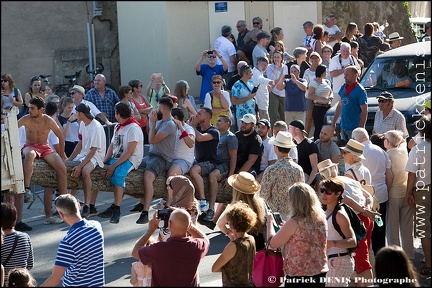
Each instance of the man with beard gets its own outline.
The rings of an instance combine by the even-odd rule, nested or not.
[[[326,125],[321,128],[319,138],[315,142],[318,148],[318,162],[321,162],[329,158],[333,163],[339,164],[341,154],[339,148],[336,143],[332,139],[334,132],[334,128],[330,125]]]
[[[167,171],[170,167],[174,151],[176,140],[177,130],[177,126],[171,113],[174,104],[170,97],[161,97],[159,100],[157,111],[151,111],[149,119],[149,138],[150,148],[148,156],[145,157],[142,164],[145,168],[143,185],[144,189],[144,198],[129,212],[141,212],[139,219],[135,222],[138,224],[145,224],[149,222],[148,213],[154,192],[153,183],[156,177],[160,176],[163,171]]]
[[[189,172],[198,194],[200,198],[200,210],[204,213],[199,216],[205,216],[205,214],[209,208],[209,202],[205,199],[204,188],[204,183],[202,177],[209,174],[216,168],[218,163],[217,158],[217,147],[219,142],[220,134],[217,128],[212,125],[210,121],[212,117],[212,110],[206,107],[202,107],[195,116],[192,116],[189,123],[195,130],[196,137],[195,144],[195,158],[196,164],[191,168]]]

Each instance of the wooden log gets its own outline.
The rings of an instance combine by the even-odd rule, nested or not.
[[[44,187],[57,188],[57,172],[48,164],[43,160],[37,158],[34,162],[34,171],[31,179],[32,183]],[[124,192],[126,194],[136,198],[142,198],[144,195],[143,185],[144,169],[140,167],[138,170],[134,170],[129,173],[126,179],[126,186]],[[95,191],[106,191],[113,192],[113,187],[105,176],[105,170],[97,166],[91,173],[92,185],[92,189]],[[67,171],[68,176],[67,181],[68,189],[83,189],[83,182],[81,177],[77,178],[74,178],[70,176],[72,168],[79,164],[79,162],[73,161],[66,161]],[[162,198],[166,199],[167,194],[166,185],[166,174],[165,172],[153,182],[154,192],[154,198]],[[221,183],[219,183],[219,190],[218,190],[216,202],[223,203],[230,202],[232,198],[232,188],[222,189]],[[206,200],[210,200],[210,195],[208,189],[208,178],[203,176],[204,182]],[[185,176],[191,179],[190,175],[186,174]],[[196,192],[196,197],[199,198],[199,196]]]

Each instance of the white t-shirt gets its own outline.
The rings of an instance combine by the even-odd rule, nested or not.
[[[127,150],[128,144],[131,142],[138,142],[133,153],[128,160],[132,163],[134,168],[137,169],[141,163],[143,158],[144,150],[144,138],[143,133],[139,125],[135,123],[131,123],[131,124],[121,127],[117,132],[116,129],[119,124],[118,123],[114,129],[114,134],[111,140],[111,144],[113,145],[113,153],[111,157],[117,159],[121,157]]]
[[[75,157],[74,161],[83,161],[90,151],[91,147],[96,147],[97,149],[95,154],[91,160],[94,166],[98,165],[103,168],[104,164],[103,162],[106,152],[106,138],[103,126],[94,118],[87,127],[82,120],[80,124],[79,132],[82,136],[82,148],[79,154]]]
[[[178,129],[177,130],[177,134],[175,146],[174,151],[173,159],[183,159],[191,163],[195,162],[194,161],[195,153],[195,145],[191,148],[189,148],[185,142],[184,138],[180,139],[178,138],[181,136],[182,132]],[[195,138],[195,131],[193,127],[185,123],[183,123],[183,127],[188,134],[192,134]]]
[[[272,81],[271,79],[265,78],[262,72],[255,67],[254,67],[252,71],[253,71],[253,75],[251,80],[253,81],[255,87],[259,85],[255,98],[256,98],[256,102],[260,110],[268,110],[269,104],[269,95],[268,86],[270,81]]]
[[[340,28],[336,25],[331,26],[333,27],[328,27],[324,24],[323,26],[324,30],[329,32],[329,36],[331,36],[337,33],[337,32],[341,32]],[[332,47],[339,41],[334,40],[336,41],[328,42],[326,43]]]
[[[237,54],[234,44],[229,40],[225,37],[221,36],[215,40],[214,45],[214,49],[218,51],[228,64],[228,72],[233,72],[237,69],[230,59],[230,56],[233,56]],[[217,57],[217,64],[223,65],[221,60]]]
[[[98,114],[102,113],[96,106],[93,102],[89,101],[83,99],[79,104],[81,103],[88,104],[92,114],[96,117]],[[76,113],[76,105],[74,105],[74,108],[73,108],[71,113]]]
[[[431,155],[431,143],[425,140],[418,142],[418,144],[412,148],[409,154],[408,159],[405,170],[416,174],[416,184],[418,188],[422,188],[423,186],[431,184],[431,161],[430,163]]]
[[[282,68],[278,70],[275,73],[275,67],[273,63],[271,65],[270,63],[268,67],[265,72],[265,73],[267,76],[267,78],[274,80],[276,84],[276,81],[279,77],[282,72],[284,76],[288,74],[288,69],[287,65],[282,65]],[[277,89],[277,85],[276,85],[272,88],[272,92],[280,97],[285,97],[285,90],[279,90]]]
[[[59,139],[54,133],[51,129],[48,136],[48,143],[51,148],[52,149],[57,152],[55,148],[55,145],[59,144]]]
[[[267,137],[266,139],[262,141],[262,142],[264,149],[262,156],[261,155],[260,171],[264,171],[267,166],[269,165],[268,162],[273,160],[277,160],[277,156],[274,150],[274,145],[268,143],[270,139],[270,138]]]
[[[338,54],[331,58],[329,65],[329,70],[330,72],[341,69],[346,66],[353,65],[360,71],[360,66],[354,56],[350,55],[347,59],[342,59],[344,58],[339,59],[339,54]],[[344,73],[343,73],[335,77],[332,77],[333,91],[333,95],[334,97],[332,101],[331,106],[334,106],[340,99],[340,97],[338,93],[341,87],[345,82],[344,75]]]

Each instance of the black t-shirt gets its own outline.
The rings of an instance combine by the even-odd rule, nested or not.
[[[304,73],[307,69],[311,67],[306,61],[303,61],[301,65],[300,66],[300,75],[299,73],[300,78],[303,78],[304,74]],[[292,60],[294,61],[291,61],[286,64],[288,68],[288,75],[290,75],[290,69],[291,65],[296,64],[298,65],[296,61],[297,60]]]
[[[303,169],[304,173],[310,175],[312,168],[309,157],[310,155],[315,153],[318,155],[319,151],[317,146],[313,141],[308,139],[309,138],[304,138],[304,140],[298,144],[297,143],[298,159],[298,163]]]
[[[238,74],[236,74],[232,76],[228,81],[228,83],[226,89],[227,90],[231,91],[233,86],[237,81],[241,79],[241,76]]]
[[[219,142],[219,138],[220,136],[219,132],[214,126],[210,126],[207,130],[203,131],[202,131],[200,126],[198,126],[197,129],[201,134],[207,133],[211,134],[213,137],[213,139],[208,141],[198,142],[200,141],[195,140],[195,154],[196,162],[202,162],[209,161],[215,164],[217,164],[217,147]]]
[[[239,170],[248,159],[250,154],[255,154],[259,156],[252,166],[250,172],[253,170],[257,172],[259,171],[261,161],[261,157],[263,150],[263,146],[261,137],[260,137],[255,130],[250,136],[245,136],[241,131],[237,131],[235,134],[238,140],[237,162],[236,167],[235,173],[238,173]]]

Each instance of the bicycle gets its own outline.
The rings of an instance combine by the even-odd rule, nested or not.
[[[78,79],[81,75],[82,70],[80,70],[71,75],[67,75],[63,76],[67,79],[68,79],[68,83],[64,84],[60,84],[56,86],[56,94],[62,98],[62,97],[67,96],[69,95],[69,91],[73,86],[78,84],[77,81]]]
[[[98,74],[102,74],[104,70],[104,67],[102,63],[98,63],[98,65],[95,70],[91,71],[89,65],[86,66],[86,73],[90,75],[93,75],[93,80],[90,80],[81,85],[85,89],[86,93],[95,86],[93,81]],[[117,95],[117,90],[111,84],[107,83],[105,83],[105,86],[113,90]]]

